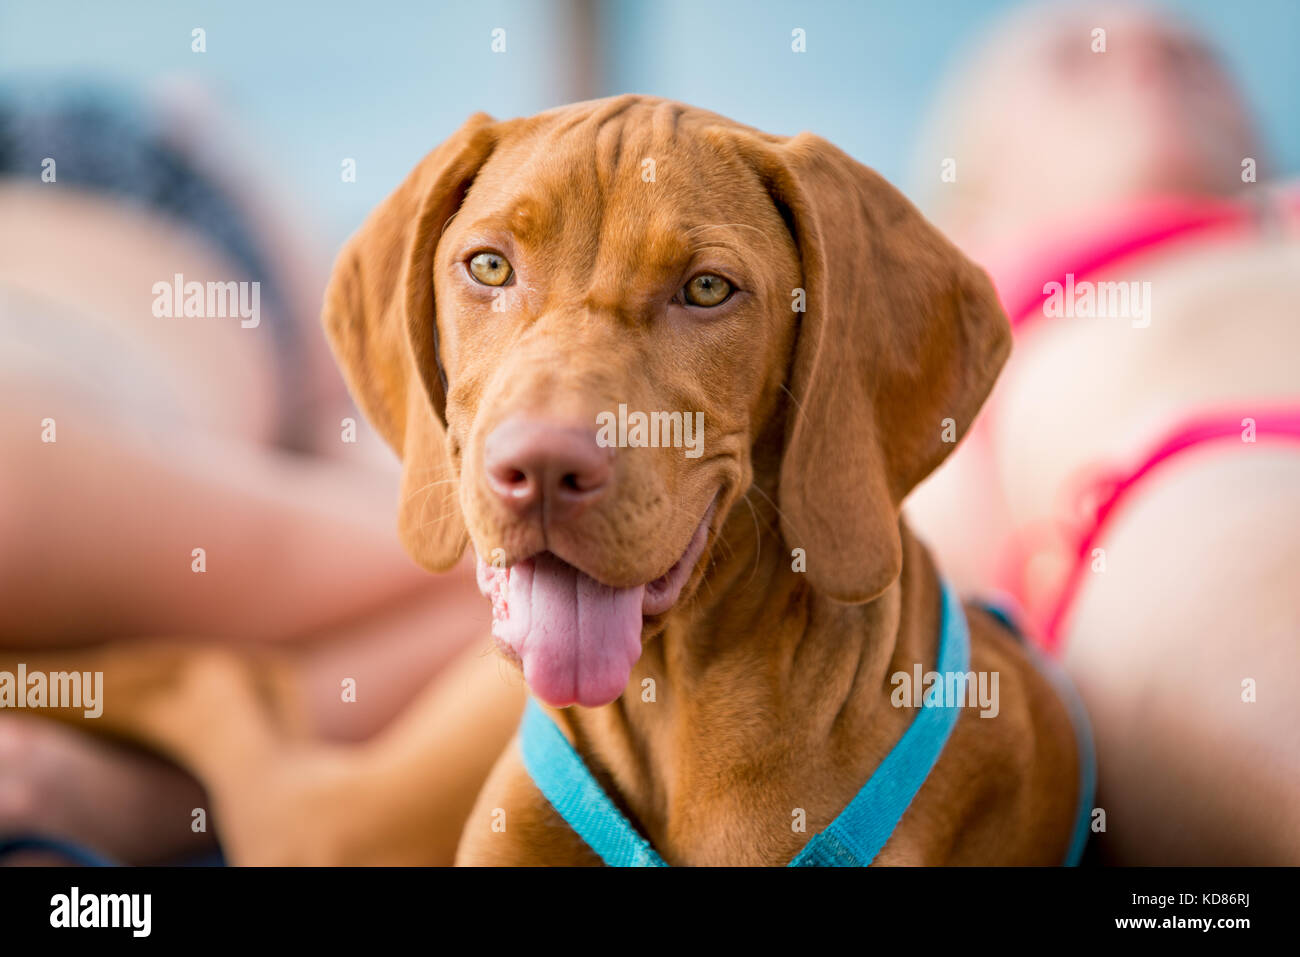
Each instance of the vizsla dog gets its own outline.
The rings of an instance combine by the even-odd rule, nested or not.
[[[326,297],[324,323],[354,397],[404,461],[399,523],[403,544],[430,571],[449,570],[471,546],[493,613],[492,636],[612,802],[670,865],[785,865],[847,806],[920,713],[897,705],[895,675],[935,669],[941,638],[941,584],[931,557],[900,521],[900,504],[969,427],[1009,351],[1009,327],[987,279],[876,174],[817,136],[776,137],[671,101],[625,95],[502,122],[477,114],[425,159],[342,251]],[[1066,706],[997,617],[969,609],[970,671],[999,676],[996,717],[963,708],[939,757],[875,861],[887,864],[1060,864],[1078,812],[1078,754]],[[166,652],[124,648],[105,666],[108,729],[165,749],[227,799],[235,859],[260,859],[275,837],[239,821],[266,770],[292,761],[292,703],[271,668],[170,644]],[[479,791],[455,855],[460,864],[594,864],[601,860],[535,785],[515,738],[465,786]],[[405,860],[401,835],[382,825],[397,792],[441,788],[415,748],[374,787],[363,747],[324,774],[309,760],[262,801],[294,805],[321,838],[347,827],[335,857],[355,861]],[[671,429],[607,427],[640,414],[649,422],[703,423],[691,449]],[[407,721],[408,739],[438,733]]]

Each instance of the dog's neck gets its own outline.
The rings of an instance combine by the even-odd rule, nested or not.
[[[881,596],[863,605],[838,604],[812,591],[779,534],[778,514],[769,492],[753,486],[727,519],[704,578],[690,602],[670,615],[663,632],[649,639],[622,698],[599,709],[569,708],[559,714],[588,765],[613,799],[661,852],[688,864],[743,860],[748,851],[767,864],[800,844],[788,831],[769,826],[751,837],[745,851],[719,847],[718,816],[754,815],[755,807],[736,808],[727,793],[729,779],[746,782],[736,793],[770,795],[768,814],[789,824],[792,811],[827,799],[834,814],[862,782],[850,774],[844,802],[836,795],[802,796],[796,791],[801,778],[834,762],[853,767],[862,751],[879,760],[906,727],[909,715],[889,706],[890,675],[933,657],[939,618],[937,578],[929,556],[900,521],[904,552],[903,574]]]

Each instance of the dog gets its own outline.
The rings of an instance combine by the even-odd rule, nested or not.
[[[945,458],[972,423],[1010,349],[1010,329],[989,280],[878,175],[814,134],[780,138],[669,100],[627,94],[500,122],[478,113],[419,164],[342,250],[325,296],[324,327],[355,401],[403,461],[398,532],[412,558],[433,572],[449,570],[472,548],[500,654],[521,670],[537,706],[629,827],[667,864],[772,865],[789,863],[853,801],[922,712],[898,703],[897,676],[935,669],[951,626],[969,635],[969,671],[999,676],[997,717],[959,707],[940,751],[873,859],[880,864],[1057,864],[1068,855],[1080,806],[1080,753],[1065,702],[1001,619],[971,605],[950,622],[936,565],[899,516],[904,496]],[[385,817],[380,791],[429,780],[415,747],[382,788],[366,788],[364,754],[334,763],[308,794],[280,774],[297,817],[353,818],[347,840],[321,837],[314,849],[267,849],[274,837],[239,820],[259,813],[243,792],[295,741],[292,695],[272,664],[253,665],[236,651],[164,646],[110,650],[104,730],[151,745],[196,771],[237,831],[234,859],[370,862],[402,860],[399,835],[358,835],[359,823]],[[464,865],[588,865],[603,859],[542,790],[516,735],[499,755],[484,755],[454,859]],[[703,425],[696,456],[673,442],[597,425],[630,408],[662,427],[676,411]],[[238,711],[231,721],[207,721],[214,707]]]
[[[988,280],[881,178],[817,136],[773,137],[675,102],[628,95],[500,123],[478,114],[428,156],[343,252],[326,298],[325,326],[355,398],[405,462],[400,527],[405,548],[428,569],[447,570],[472,542],[483,588],[494,598],[494,636],[602,784],[668,862],[687,864],[775,864],[791,860],[808,838],[790,820],[802,808],[811,832],[831,822],[902,734],[913,715],[891,705],[889,675],[935,659],[940,603],[936,568],[899,519],[902,498],[944,458],[975,416],[1009,350],[1009,327]],[[879,858],[882,863],[1039,863],[1063,859],[1077,794],[1077,760],[1067,712],[1014,640],[986,616],[971,615],[974,670],[1001,674],[1002,715],[994,722],[963,714],[934,770]],[[462,838],[457,861],[468,864],[585,864],[596,858],[531,781],[516,740],[492,769]],[[610,449],[595,441],[598,417],[619,408],[702,411],[704,454],[691,459],[672,447]],[[505,830],[490,827],[495,808],[504,810]]]

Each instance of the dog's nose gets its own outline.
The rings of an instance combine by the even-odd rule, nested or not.
[[[485,441],[485,466],[489,488],[513,511],[521,515],[540,507],[548,520],[564,521],[572,518],[598,498],[608,485],[612,474],[613,449],[599,446],[592,430],[511,418],[494,429]]]

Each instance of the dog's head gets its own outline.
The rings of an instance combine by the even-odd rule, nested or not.
[[[864,602],[882,593],[901,571],[898,512],[905,494],[940,462],[972,421],[1009,349],[1009,330],[988,281],[879,176],[816,136],[771,137],[699,109],[627,95],[501,123],[477,114],[431,154],[371,217],[340,255],[325,301],[325,325],[353,395],[404,461],[399,524],[407,550],[430,570],[447,570],[472,540],[501,650],[519,662],[534,693],[552,704],[604,705],[623,692],[645,630],[695,593],[724,517],[757,478],[777,493],[786,544],[805,550],[809,583],[839,601]]]

